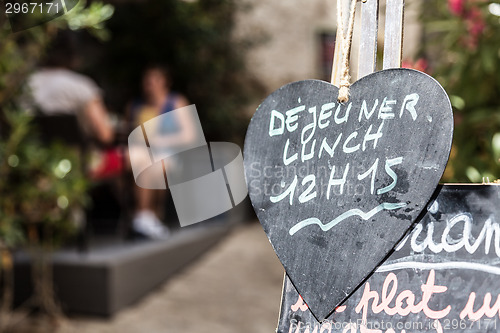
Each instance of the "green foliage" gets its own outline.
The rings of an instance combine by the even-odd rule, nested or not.
[[[175,0],[148,0],[139,2],[128,2],[116,5],[116,12],[107,25],[113,35],[112,40],[104,45],[105,55],[99,64],[94,64],[95,71],[91,75],[101,79],[106,91],[106,95],[118,109],[123,109],[124,105],[140,95],[141,72],[146,65],[152,63],[168,64],[173,70],[174,78],[174,89],[187,96],[190,102],[196,104],[207,138],[211,140],[233,140],[241,143],[249,120],[245,107],[263,92],[258,84],[244,69],[244,52],[253,42],[249,40],[236,41],[233,34],[235,12],[239,9],[234,0],[179,1]]]
[[[99,2],[94,2],[86,8],[86,1],[80,0],[77,6],[66,14],[46,23],[16,33],[12,33],[9,21],[1,14],[0,19],[0,106],[11,100],[18,91],[28,74],[32,71],[43,54],[51,39],[56,35],[58,30],[71,28],[72,30],[85,29],[102,40],[109,38],[109,31],[103,26],[103,22],[111,17],[114,8],[110,5],[105,5]]]
[[[67,22],[68,27],[72,30],[76,30],[85,29],[101,41],[105,41],[109,40],[111,36],[109,30],[105,28],[104,23],[107,20],[111,18],[114,12],[114,7],[109,4],[104,4],[100,2],[91,2],[87,8],[86,5],[86,1],[80,0],[77,5],[62,18],[62,20]]]
[[[81,208],[87,203],[86,192],[88,185],[79,167],[79,157],[76,152],[62,144],[53,144],[49,146],[40,143],[30,117],[13,103],[26,78],[34,68],[57,31],[63,29],[86,29],[96,36],[105,39],[108,35],[102,23],[112,15],[114,7],[94,1],[90,6],[85,6],[86,1],[80,0],[80,3],[67,14],[41,25],[12,34],[9,22],[2,15],[0,21],[0,101],[2,138],[0,140],[0,248],[18,246],[33,236],[27,230],[36,230],[37,241],[42,241],[41,245],[51,247],[62,243],[76,230],[78,217],[82,212]]]
[[[36,134],[36,129],[31,123],[31,118],[26,113],[9,111],[4,111],[10,130],[10,136],[5,140],[0,141],[0,240],[3,246],[12,247],[21,244],[26,238],[25,233],[29,226],[34,226],[45,236],[50,236],[50,245],[54,245],[63,241],[76,230],[75,217],[87,202],[86,190],[88,185],[79,167],[79,155],[71,149],[59,144],[54,144],[47,146],[40,143]]]
[[[431,74],[441,82],[449,94],[454,109],[455,125],[454,145],[450,161],[444,177],[444,181],[482,181],[483,176],[493,180],[500,177],[500,133],[500,77],[497,70],[500,66],[500,18],[488,10],[496,5],[488,2],[473,0],[428,1],[423,12],[425,39],[424,48],[425,56],[431,60]]]

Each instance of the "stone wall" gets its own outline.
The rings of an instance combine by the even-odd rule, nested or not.
[[[237,19],[236,37],[249,36],[257,36],[264,37],[264,42],[260,43],[247,54],[247,65],[251,72],[264,83],[269,92],[273,91],[286,83],[302,79],[321,78],[319,34],[323,32],[336,33],[336,0],[254,0],[246,2],[245,9],[239,12]],[[412,59],[418,50],[418,46],[420,38],[420,26],[418,22],[418,8],[419,0],[408,1],[405,10],[405,33],[403,59]],[[356,25],[351,58],[352,77],[356,77],[357,42],[360,34],[360,27]],[[383,33],[385,2],[381,0],[379,39],[378,44],[381,51],[383,46]]]

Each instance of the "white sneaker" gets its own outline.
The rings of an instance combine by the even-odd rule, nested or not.
[[[170,232],[168,228],[162,223],[152,211],[141,211],[136,214],[133,220],[133,230],[138,233],[148,238],[153,239],[165,239],[170,236]]]

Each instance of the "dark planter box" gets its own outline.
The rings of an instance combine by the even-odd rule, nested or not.
[[[133,303],[161,284],[170,276],[205,252],[229,232],[229,226],[207,226],[201,226],[182,229],[165,241],[146,241],[122,242],[92,247],[88,253],[80,253],[75,250],[64,250],[54,253],[52,257],[53,261],[54,282],[58,300],[66,312],[108,316]],[[29,256],[24,253],[15,253],[15,304],[19,305],[29,298],[32,293],[31,269]]]

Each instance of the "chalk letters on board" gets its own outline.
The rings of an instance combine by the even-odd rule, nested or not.
[[[315,80],[300,81],[286,85],[270,95],[259,107],[249,126],[245,143],[245,169],[250,198],[259,219],[292,282],[318,319],[323,319],[351,294],[387,255],[410,227],[430,199],[444,170],[450,152],[453,127],[451,105],[442,87],[427,74],[407,69],[390,69],[366,76],[351,86],[349,102],[337,103],[338,88],[326,82]]]
[[[294,333],[313,332],[334,333],[376,332],[391,333],[410,332],[416,333],[431,332],[437,333],[452,332],[498,332],[500,328],[500,221],[500,188],[496,186],[474,186],[444,185],[438,189],[439,194],[428,206],[425,215],[413,230],[402,240],[393,253],[359,289],[341,306],[322,323],[317,321],[287,277],[285,281],[280,318],[277,333]]]

